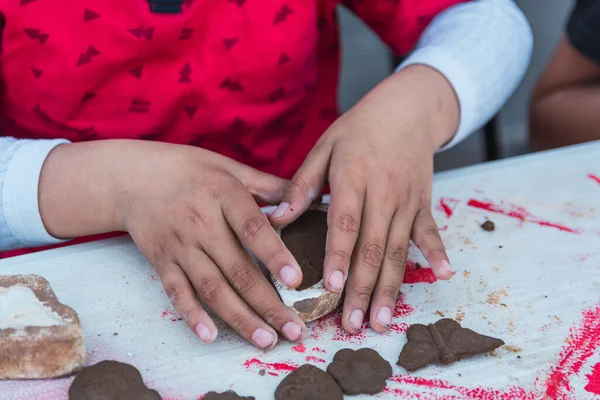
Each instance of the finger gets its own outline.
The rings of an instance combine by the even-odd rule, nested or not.
[[[420,208],[414,221],[412,229],[412,239],[415,244],[420,250],[427,260],[437,278],[443,280],[451,279],[455,273],[451,266],[442,240],[436,223],[430,211],[429,202],[425,202]]]
[[[327,177],[328,167],[331,154],[331,145],[327,142],[320,140],[309,154],[300,168],[286,187],[281,202],[271,215],[270,220],[274,226],[281,226],[289,224],[299,217],[311,204],[320,194]]]
[[[331,190],[332,194],[328,211],[328,227],[323,275],[325,287],[334,294],[342,291],[347,280],[349,267],[356,242],[358,238],[362,215],[365,192],[365,188],[356,184],[353,180],[347,180],[341,177],[331,183]]]
[[[228,197],[221,202],[222,213],[227,223],[233,230],[241,242],[285,285],[291,288],[297,287],[302,282],[302,273],[298,264],[268,221],[244,187],[232,188]],[[222,243],[220,243],[220,253],[224,253]],[[215,235],[216,239],[220,239],[219,235]]]
[[[381,196],[371,195],[367,192],[362,221],[360,225],[360,234],[353,254],[352,263],[349,273],[342,316],[342,325],[349,333],[358,333],[362,328],[362,324],[381,270],[389,228],[393,213],[393,208],[381,204]]]
[[[285,189],[289,182],[288,180],[284,179],[268,174],[252,169],[248,174],[249,178],[247,182],[241,181],[248,189],[249,192],[253,195],[254,199],[260,203],[268,205],[275,205],[280,203],[284,194]]]
[[[218,331],[213,321],[201,305],[189,280],[179,265],[175,263],[164,266],[157,270],[166,293],[176,310],[186,323],[191,330],[196,333],[201,340],[206,343],[210,343],[216,339]]]
[[[208,241],[206,248],[207,253],[220,268],[222,273],[228,281],[230,285],[245,302],[253,310],[268,324],[280,332],[290,341],[298,341],[304,336],[305,326],[301,319],[291,310],[282,303],[274,289],[265,278],[248,254],[239,243],[233,231],[225,227],[214,236],[219,239]],[[229,251],[222,251],[224,242]]]
[[[373,295],[373,299],[371,303],[370,320],[371,327],[376,331],[382,333],[389,329],[391,325],[393,313],[405,270],[410,239],[410,231],[414,217],[414,213],[409,213],[398,210],[395,214],[392,220],[386,243],[386,248],[381,270]]]
[[[209,307],[226,323],[242,336],[259,348],[266,349],[274,347],[277,341],[277,333],[257,315],[248,306],[235,292],[211,258],[203,251],[194,247],[190,247],[182,262],[186,272],[202,301]]]

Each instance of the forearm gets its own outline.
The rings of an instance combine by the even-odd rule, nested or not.
[[[560,147],[600,139],[600,89],[600,85],[586,85],[559,89],[533,101],[530,107],[530,146],[532,150],[537,151]]]
[[[399,71],[411,65],[419,64],[426,65],[440,72],[448,81],[456,94],[460,107],[460,122],[450,137],[454,136],[444,148],[450,147],[478,129],[497,113],[513,92],[525,73],[530,60],[533,44],[532,34],[527,20],[512,0],[477,0],[452,7],[435,18],[423,34],[416,49],[399,68]]]

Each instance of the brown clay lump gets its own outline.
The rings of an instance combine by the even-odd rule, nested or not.
[[[481,227],[484,231],[486,231],[490,232],[495,230],[495,226],[494,222],[488,220],[482,224]]]
[[[426,325],[418,324],[410,326],[406,332],[407,341],[402,350],[397,364],[402,366],[409,371],[414,371],[424,367],[431,363],[448,364],[471,356],[490,352],[504,345],[503,340],[479,334],[467,328],[462,328],[459,323],[451,319],[442,319],[433,324]]]
[[[146,387],[139,371],[131,365],[114,361],[102,361],[79,372],[69,388],[69,400],[103,400],[107,399],[116,400],[161,400],[159,393]]]
[[[387,379],[392,376],[392,368],[389,362],[382,358],[376,351],[369,348],[364,348],[355,351],[351,349],[343,349],[337,352],[334,357],[333,362],[328,366],[327,371],[337,382],[340,386],[345,394],[351,395],[362,394],[376,394],[380,392],[385,388]]]
[[[333,378],[329,374],[314,366],[309,364],[304,364],[290,374],[280,383],[275,392],[275,400],[343,400],[343,394],[341,389]]]
[[[255,400],[255,397],[243,397],[232,391],[228,391],[221,393],[217,393],[213,391],[208,393],[203,397],[203,400]]]
[[[323,269],[325,254],[325,248],[327,232],[327,212],[318,210],[308,210],[293,223],[282,229],[281,234],[281,239],[298,262],[303,274],[303,282],[298,286],[297,290],[304,290],[318,283],[323,277]]]

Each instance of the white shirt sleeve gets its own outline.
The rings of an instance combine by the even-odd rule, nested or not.
[[[69,143],[65,140],[19,140],[9,137],[0,137],[0,250],[32,247],[60,243],[64,241],[52,237],[44,227],[39,210],[38,193],[39,179],[43,164],[51,150],[60,144]]]
[[[452,140],[439,151],[450,148],[481,127],[498,112],[516,88],[527,70],[533,49],[533,36],[526,17],[512,0],[476,0],[454,6],[437,15],[424,32],[419,41],[414,52],[398,67],[397,71],[415,64],[427,65],[437,70],[446,77],[453,87],[460,104],[460,121],[458,129]]]

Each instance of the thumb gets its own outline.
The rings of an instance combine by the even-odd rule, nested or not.
[[[329,162],[331,155],[331,147],[321,142],[317,144],[309,154],[300,168],[286,186],[280,203],[270,217],[271,223],[275,226],[280,226],[289,224],[298,218],[319,196],[327,178]]]

